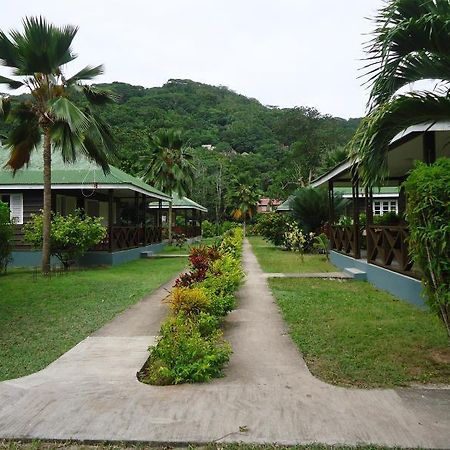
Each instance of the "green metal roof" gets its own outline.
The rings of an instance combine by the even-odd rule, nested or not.
[[[285,200],[282,204],[277,207],[276,211],[291,211],[290,202],[292,200],[293,196],[289,196],[287,200]]]
[[[78,156],[76,162],[72,163],[64,163],[59,152],[52,153],[52,184],[57,185],[91,185],[97,183],[101,189],[101,185],[116,185],[123,188],[136,188],[148,194],[164,200],[169,199],[170,197],[136,177],[130,175],[115,167],[110,165],[110,173],[104,174],[103,170],[95,163],[82,156]],[[30,164],[25,168],[18,171],[14,176],[11,170],[4,168],[5,163],[8,159],[9,151],[0,147],[0,187],[5,186],[15,186],[19,185],[28,186],[36,186],[43,185],[43,161],[42,154],[39,150],[32,153]]]
[[[194,209],[199,210],[203,212],[208,212],[207,208],[190,199],[186,197],[181,197],[174,193],[172,195],[172,207],[180,209]],[[153,202],[148,206],[151,208],[157,208],[159,203]],[[162,208],[168,208],[169,204],[165,200],[162,204]]]

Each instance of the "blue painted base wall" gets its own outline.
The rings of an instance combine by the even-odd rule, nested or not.
[[[147,246],[124,250],[111,253],[98,251],[92,251],[87,253],[80,259],[79,264],[82,266],[116,265],[140,258],[140,253],[144,251],[150,251],[157,252],[162,250],[166,244],[165,242],[161,243],[153,244]],[[42,252],[38,251],[14,251],[12,254],[12,261],[8,267],[37,267],[41,265]],[[60,265],[57,258],[52,257],[51,262],[52,265]]]
[[[366,272],[367,276],[367,281],[382,290],[386,291],[403,300],[415,305],[420,308],[427,308],[422,294],[422,283],[418,280],[383,268],[369,263],[364,260],[358,260],[334,251],[329,251],[331,263],[341,269],[348,268],[355,268]]]

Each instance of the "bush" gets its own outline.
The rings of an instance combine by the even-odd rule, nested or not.
[[[170,307],[173,313],[177,315],[181,312],[188,316],[197,314],[208,311],[211,303],[203,289],[197,288],[188,288],[180,287],[172,290],[170,303]]]
[[[436,311],[444,324],[450,339],[450,159],[443,157],[430,166],[419,162],[404,183],[407,200],[407,210],[406,214],[410,229],[409,246],[410,253],[413,259],[420,267],[423,273],[423,282],[430,306]]]
[[[288,230],[289,225],[293,224],[294,222],[293,218],[287,214],[274,213],[261,214],[256,218],[257,222],[254,228],[255,232],[271,243],[276,246],[281,246],[285,244],[285,234]]]
[[[10,212],[9,208],[7,204],[0,201],[0,273],[5,273],[8,265],[11,260],[12,245],[13,231],[13,224],[10,219]]]
[[[57,257],[66,270],[77,258],[82,256],[87,250],[101,242],[106,237],[106,229],[101,223],[101,218],[88,216],[82,217],[80,211],[76,211],[74,214],[63,216],[57,213],[52,215],[51,233],[50,240],[51,254]],[[30,221],[24,226],[25,238],[35,248],[42,248],[42,233],[43,217],[40,213],[39,215],[33,215]]]
[[[328,190],[325,188],[301,188],[295,194],[291,202],[293,216],[298,222],[302,230],[306,233],[313,232],[317,233],[329,219],[329,209]],[[342,212],[346,204],[346,200],[342,199],[342,195],[334,193],[334,210],[337,217]]]
[[[221,376],[223,367],[228,362],[231,352],[231,346],[223,340],[221,331],[212,329],[211,324],[215,320],[205,315],[201,316],[200,320],[180,314],[166,320],[161,327],[161,333],[156,346],[150,348],[150,365],[143,376],[142,381],[157,385],[176,384],[187,382],[205,382],[212,378]]]
[[[202,237],[209,238],[219,236],[236,227],[236,223],[229,221],[225,221],[220,224],[216,224],[211,222],[205,219],[202,223]]]

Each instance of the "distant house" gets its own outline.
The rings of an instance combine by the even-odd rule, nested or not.
[[[281,200],[276,199],[264,198],[260,198],[257,205],[257,213],[267,213],[275,211],[280,204],[281,204]]]
[[[172,198],[137,178],[129,175],[114,166],[110,166],[110,173],[105,175],[100,167],[80,156],[75,163],[65,164],[59,153],[53,153],[52,158],[52,210],[63,215],[71,214],[77,209],[83,210],[88,215],[100,217],[107,228],[107,236],[103,242],[83,257],[82,264],[115,264],[138,258],[141,252],[153,249],[162,242],[162,213],[161,208],[151,211],[147,207],[151,201],[167,201]],[[28,168],[18,171],[14,176],[11,170],[0,169],[0,199],[9,204],[12,218],[15,222],[13,266],[36,266],[40,264],[41,252],[33,250],[29,244],[24,241],[23,225],[29,220],[32,214],[39,213],[43,206],[43,170],[42,153],[36,150],[32,155]],[[3,168],[8,156],[7,150],[0,152],[0,164]]]
[[[207,208],[186,197],[179,197],[176,193],[172,193],[172,229],[175,234],[183,234],[189,238],[201,237],[201,230],[203,215],[208,212]],[[161,207],[163,232],[168,229],[168,221],[169,201],[164,201],[162,202],[153,202],[149,204],[149,209],[154,210]]]
[[[392,212],[399,213],[399,189],[398,185],[393,187],[382,187],[373,191],[372,196],[372,209],[374,215],[382,215],[388,212]],[[349,207],[345,213],[347,215],[351,215],[351,205],[350,201],[352,198],[352,187],[338,187],[334,189],[335,194],[340,194],[344,198],[349,200]],[[294,197],[290,195],[287,200],[282,203],[277,207],[276,212],[283,213],[292,211],[291,202]],[[365,207],[362,202],[359,206],[360,212],[365,212]],[[364,199],[364,190],[360,189],[360,197]]]

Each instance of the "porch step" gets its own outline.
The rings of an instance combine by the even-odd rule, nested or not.
[[[365,281],[367,280],[367,274],[366,272],[356,268],[345,268],[344,267],[343,272],[351,277],[356,280],[360,280]]]

